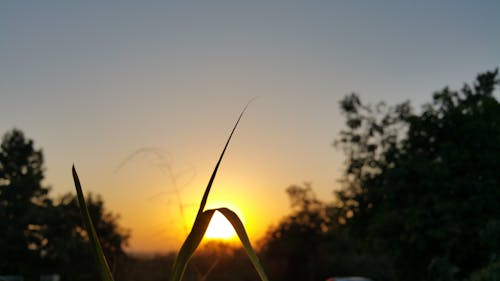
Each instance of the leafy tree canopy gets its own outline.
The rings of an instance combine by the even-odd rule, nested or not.
[[[415,112],[407,102],[389,108],[382,103],[375,106],[364,104],[356,94],[349,95],[341,101],[341,107],[346,117],[347,130],[342,131],[337,144],[344,148],[348,159],[343,183],[344,189],[337,193],[342,214],[352,232],[365,240],[372,251],[386,251],[393,257],[394,267],[402,280],[450,280],[466,277],[472,272],[495,261],[499,252],[500,222],[500,142],[500,104],[493,94],[499,83],[497,70],[478,75],[473,85],[465,85],[458,92],[447,88],[434,93],[432,102],[424,106],[420,112]]]
[[[50,201],[47,196],[48,188],[42,186],[43,174],[43,155],[41,150],[36,150],[33,146],[33,141],[26,139],[21,131],[13,130],[5,134],[0,145],[0,228],[2,232],[0,242],[0,272],[16,272],[27,275],[31,274],[38,262],[40,254],[39,250],[45,242],[44,237],[40,235],[40,229],[44,226],[43,218],[39,216],[41,210],[51,205]]]
[[[25,137],[23,132],[16,128],[4,134],[0,147],[0,274],[19,274],[24,276],[24,280],[39,280],[41,273],[54,273],[61,274],[65,280],[95,280],[98,275],[91,254],[87,234],[83,226],[77,202],[76,195],[68,194],[56,199],[49,198],[49,188],[43,186],[44,171],[43,154],[40,149],[35,149],[33,141]],[[88,207],[107,256],[115,262],[126,256],[123,249],[130,235],[118,225],[117,217],[105,209],[103,199],[89,194],[87,199]]]
[[[457,91],[446,88],[434,93],[432,101],[416,112],[408,101],[391,107],[382,102],[374,105],[364,103],[357,94],[348,95],[339,103],[346,118],[346,129],[341,132],[335,145],[344,149],[347,159],[341,190],[335,192],[336,200],[328,204],[317,199],[308,185],[290,187],[287,192],[291,200],[292,213],[270,229],[262,246],[262,252],[272,280],[316,280],[330,276],[362,275],[378,280],[495,280],[499,278],[498,271],[500,247],[500,162],[500,104],[494,94],[499,83],[497,70],[477,75],[476,81]]]

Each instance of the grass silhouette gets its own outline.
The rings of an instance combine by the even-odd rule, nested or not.
[[[243,108],[226,142],[222,152],[216,164],[203,195],[194,223],[191,230],[180,249],[173,266],[170,277],[170,281],[181,281],[183,277],[190,259],[199,245],[206,231],[214,213],[218,211],[224,215],[234,228],[243,246],[247,255],[262,281],[269,281],[260,262],[251,244],[243,224],[237,214],[233,211],[227,208],[221,208],[204,210],[214,180],[221,162],[233,135],[245,111],[252,100]],[[74,165],[72,171],[79,204],[85,227],[88,233],[90,242],[91,242],[96,262],[99,269],[102,281],[114,281],[110,268],[107,262],[87,208],[78,176]]]

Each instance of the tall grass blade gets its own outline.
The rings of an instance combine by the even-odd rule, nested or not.
[[[199,245],[204,235],[212,217],[215,211],[215,209],[204,211],[205,206],[214,180],[223,157],[233,135],[244,113],[248,106],[253,100],[252,98],[246,105],[241,112],[227,140],[220,156],[215,166],[203,195],[193,226],[190,233],[184,242],[175,260],[171,275],[171,281],[178,281],[182,280],[185,271],[188,263],[195,250]],[[263,281],[268,281],[266,276],[257,256],[250,243],[244,227],[236,213],[226,208],[217,209],[226,216],[233,226],[237,233],[252,263]]]
[[[196,249],[199,245],[207,229],[215,210],[207,210],[202,213],[195,221],[191,231],[186,239],[183,244],[176,258],[170,278],[171,281],[178,281],[182,280],[185,271],[188,263],[191,257]]]
[[[236,213],[231,210],[227,208],[220,208],[216,210],[221,212],[231,224],[235,230],[245,250],[247,255],[252,263],[254,267],[262,281],[269,281],[262,266],[251,244],[243,224]]]
[[[251,99],[246,105],[241,112],[228,138],[225,145],[223,150],[218,160],[211,176],[208,183],[203,196],[198,210],[197,217],[202,213],[205,207],[208,197],[210,190],[216,175],[221,162],[226,150],[235,131],[242,117],[248,106],[254,99]]]
[[[220,208],[216,209],[211,209],[204,211],[194,223],[192,230],[183,244],[175,261],[172,272],[170,277],[170,281],[181,281],[184,275],[188,262],[201,242],[210,222],[211,219],[215,211],[221,212],[228,220],[232,225],[236,232],[246,252],[246,253],[262,281],[269,281],[261,264],[251,244],[243,224],[236,213],[227,208]]]
[[[112,273],[104,255],[103,251],[96,232],[91,219],[83,194],[80,182],[76,170],[73,164],[72,171],[73,177],[77,194],[77,197],[85,228],[87,231],[90,241],[93,246],[96,261],[99,267],[99,271],[101,276],[101,281],[113,281]]]
[[[223,157],[231,139],[243,114],[251,101],[244,107],[244,108],[240,114],[226,142],[222,152],[217,162],[206,187],[191,231],[181,248],[174,262],[174,264],[170,281],[177,281],[181,280],[190,258],[201,241],[212,216],[214,211],[210,210],[207,214],[210,214],[210,219],[205,221],[208,215],[205,215],[204,209],[214,180]],[[203,232],[199,238],[201,229],[202,230],[203,228]]]

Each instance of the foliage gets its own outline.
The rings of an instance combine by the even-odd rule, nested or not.
[[[46,248],[48,264],[49,268],[65,277],[66,280],[96,280],[100,274],[92,262],[92,254],[90,246],[88,234],[82,221],[79,207],[76,196],[71,194],[66,194],[57,200],[57,204],[53,207],[47,220],[48,227],[46,229],[44,234],[48,239],[49,242]],[[86,196],[88,209],[91,217],[96,224],[96,232],[99,234],[104,252],[110,259],[110,265],[115,271],[120,265],[120,264],[128,259],[124,249],[127,243],[129,236],[128,230],[122,229],[118,224],[119,217],[106,210],[103,199],[99,196],[90,193]],[[81,261],[75,264],[75,260]]]
[[[479,272],[474,272],[469,279],[471,281],[496,281],[500,280],[500,262],[495,262],[478,271]]]
[[[451,280],[463,277],[497,259],[500,211],[497,204],[500,200],[500,160],[500,104],[494,96],[494,91],[499,82],[496,71],[479,74],[473,85],[464,85],[460,92],[446,88],[434,94],[432,103],[426,104],[420,113],[414,113],[409,104],[405,103],[388,108],[381,104],[373,106],[363,104],[356,94],[348,96],[340,103],[346,118],[347,130],[342,132],[337,144],[344,148],[348,158],[343,184],[345,188],[337,193],[342,211],[342,215],[352,232],[367,242],[367,249],[377,252],[385,252],[389,254],[399,277],[404,280]]]
[[[15,129],[4,134],[0,150],[0,230],[0,273],[5,274],[23,275],[25,280],[39,280],[40,273],[60,273],[64,280],[95,280],[95,267],[87,262],[74,263],[75,260],[91,256],[89,249],[88,236],[83,226],[75,196],[67,194],[58,199],[49,198],[49,189],[43,185],[44,171],[43,154],[41,150],[35,149],[33,141],[25,137],[22,131]],[[128,232],[120,228],[118,224],[118,217],[106,211],[103,200],[98,196],[88,195],[88,206],[92,219],[96,222],[97,230],[101,237],[104,250],[108,256],[113,258],[113,265],[126,258],[123,248],[128,238]]]
[[[330,276],[343,276],[356,275],[377,277],[382,281],[393,273],[387,271],[387,259],[384,255],[375,257],[363,252],[359,241],[353,238],[340,219],[341,209],[331,204],[325,203],[318,199],[308,183],[302,186],[292,185],[286,190],[290,199],[292,212],[281,220],[278,224],[270,228],[262,243],[261,250],[264,260],[268,266],[271,279],[276,281],[285,280],[324,280]]]
[[[104,255],[103,248],[100,242],[96,231],[96,227],[94,227],[92,219],[91,220],[89,209],[85,201],[79,179],[75,169],[73,165],[72,170],[72,174],[74,179],[77,195],[78,202],[83,221],[84,226],[89,240],[95,251],[93,252],[95,260],[98,262],[96,268],[99,269],[100,277],[101,281],[113,281],[112,273],[106,259]]]
[[[203,244],[194,256],[191,262],[191,268],[187,273],[194,277],[190,280],[207,281],[211,280],[224,281],[230,281],[234,280],[249,281],[255,280],[259,278],[248,259],[244,250],[240,247],[222,242],[214,241],[208,241],[207,243]]]
[[[231,281],[235,280],[248,281],[253,281],[259,278],[247,256],[243,248],[233,243],[227,243],[214,240],[208,240],[201,243],[189,263],[183,280],[210,281]],[[119,265],[118,272],[114,272],[115,279],[124,281],[128,280],[133,281],[137,280],[146,281],[167,281],[171,272],[171,267],[165,265],[173,264],[175,257],[175,253],[170,253],[166,255],[138,256],[132,255],[124,262]]]
[[[42,151],[34,148],[32,140],[26,139],[21,131],[15,129],[4,134],[0,148],[0,227],[2,231],[0,242],[0,272],[16,272],[25,275],[27,279],[33,278],[38,275],[40,269],[37,267],[43,254],[42,250],[46,241],[41,232],[44,227],[43,217],[39,216],[39,212],[52,204],[47,196],[48,188],[42,185],[44,168]]]
[[[286,189],[291,201],[293,213],[285,218],[277,225],[268,231],[266,239],[262,248],[262,252],[271,270],[271,275],[274,280],[311,280],[318,279],[318,273],[316,269],[319,247],[325,239],[325,235],[329,222],[329,218],[326,213],[327,209],[325,205],[317,199],[309,185],[304,186],[306,187],[292,186]]]

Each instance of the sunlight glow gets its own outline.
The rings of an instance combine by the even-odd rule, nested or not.
[[[231,224],[220,212],[216,211],[213,216],[206,232],[205,237],[211,239],[230,240],[236,238],[236,233],[233,228]]]

